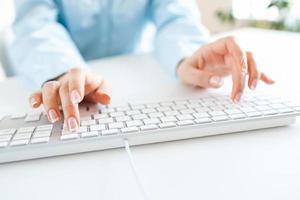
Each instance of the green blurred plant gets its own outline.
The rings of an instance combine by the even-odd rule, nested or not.
[[[292,5],[292,0],[272,0],[266,9],[277,8],[279,12],[279,18],[277,21],[255,20],[245,20],[246,25],[254,27],[270,29],[281,30],[285,30],[289,31],[300,32],[300,22],[295,21],[293,25],[287,23],[288,15]],[[223,23],[234,25],[236,24],[237,20],[234,16],[232,10],[222,11],[224,10],[218,10],[216,13],[217,18]]]

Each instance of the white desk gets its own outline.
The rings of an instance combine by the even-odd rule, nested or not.
[[[147,190],[152,200],[197,200],[201,199],[210,200],[214,199],[243,200],[249,199],[278,200],[287,199],[292,200],[300,199],[300,119],[297,123],[291,126],[287,127],[196,139],[136,147],[132,148],[136,163],[139,169]],[[139,192],[133,178],[127,157],[124,149],[112,150],[81,154],[22,162],[0,165],[0,199],[7,200],[16,199],[41,200],[65,199],[80,200],[84,199],[95,200],[126,200],[141,199]],[[183,87],[168,77],[150,55],[142,55],[100,60],[91,63],[96,72],[101,72],[112,83],[114,94],[114,101],[119,102],[123,100],[163,98],[178,94],[192,95],[204,92]],[[270,72],[278,83],[269,90],[285,95],[289,94],[295,97],[300,96],[299,82],[300,54],[300,35],[256,30],[249,30],[234,31],[245,45],[260,55],[265,71]],[[0,111],[7,111],[27,109],[27,97],[30,91],[26,90],[15,78],[0,83]],[[223,89],[218,92],[229,92],[230,84]],[[260,85],[259,90],[264,91],[267,87]],[[164,96],[160,95],[163,89]]]

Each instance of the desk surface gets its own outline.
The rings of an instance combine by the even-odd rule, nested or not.
[[[300,199],[300,119],[297,123],[286,127],[255,131],[159,144],[141,146],[132,148],[134,158],[151,199],[160,200],[170,199],[175,200],[187,199],[192,200],[204,199],[208,200],[217,199],[262,199],[267,200]],[[0,199],[10,200],[15,199],[52,199],[92,200],[101,199],[109,200],[130,199],[141,199],[124,149],[111,150],[80,154],[0,165]],[[135,55],[101,60],[90,63],[94,70],[104,75],[112,85],[113,91],[113,99],[115,103],[131,100],[148,100],[173,96],[191,96],[209,92],[230,92],[230,80],[226,80],[227,86],[217,91],[201,91],[185,87],[168,77],[151,55]],[[300,35],[248,29],[232,32],[240,39],[244,46],[256,52],[262,68],[271,74],[278,83],[270,88],[259,84],[259,91],[266,91],[284,96],[299,97],[300,91],[298,78],[300,63],[299,59],[300,45]],[[11,95],[0,95],[0,113],[29,109],[27,105],[27,98],[30,91],[22,86],[16,77],[0,83],[0,93]]]

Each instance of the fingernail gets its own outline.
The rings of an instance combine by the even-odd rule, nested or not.
[[[30,104],[33,108],[34,107],[39,103],[34,99],[36,98],[31,98],[30,100]]]
[[[74,131],[78,129],[78,125],[77,121],[74,117],[70,117],[68,120],[68,125],[69,131]]]
[[[250,89],[255,90],[257,86],[258,80],[256,79],[255,78],[252,82]]]
[[[71,101],[75,104],[76,104],[80,103],[81,99],[80,95],[77,90],[73,90],[70,95],[71,99]]]
[[[111,99],[111,98],[108,94],[104,93],[102,93],[101,96],[102,100],[107,104],[109,104]]]
[[[234,98],[234,103],[239,103],[240,99],[241,101],[242,93],[238,93]]]
[[[223,79],[221,77],[217,76],[212,76],[209,80],[209,84],[215,87],[219,87],[219,86],[223,85]]]
[[[54,109],[50,109],[48,112],[49,119],[51,123],[56,123],[54,122],[58,121],[59,118],[56,111]]]

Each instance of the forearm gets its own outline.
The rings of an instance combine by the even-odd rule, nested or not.
[[[17,17],[17,19],[13,26],[13,40],[7,48],[7,51],[10,61],[15,72],[29,82],[33,87],[39,87],[46,81],[56,77],[75,67],[86,67],[85,63],[69,35],[63,26],[56,21],[56,12],[55,7],[40,3],[41,4],[33,5],[29,10],[28,7],[25,13],[21,9],[19,13],[23,17]]]
[[[208,32],[205,27],[201,25],[197,18],[189,13],[189,10],[176,1],[165,1],[165,3],[157,3],[154,17],[157,28],[158,29],[155,41],[155,54],[164,67],[172,74],[176,76],[176,70],[179,63],[183,59],[190,56],[202,45],[208,42],[209,38]]]

